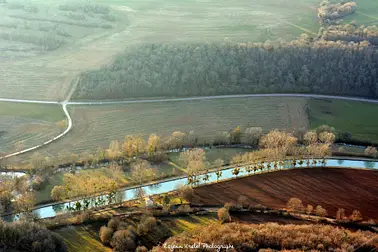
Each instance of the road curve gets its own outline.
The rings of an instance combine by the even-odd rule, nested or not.
[[[72,124],[72,119],[67,109],[67,105],[66,103],[62,103],[62,107],[64,112],[67,118],[68,124],[68,125],[65,131],[52,139],[49,140],[39,145],[13,153],[7,155],[2,157],[0,157],[0,160],[15,156],[28,152],[32,151],[47,145],[61,138],[65,135],[71,130],[73,123]],[[58,103],[42,103],[45,104],[60,104]],[[27,103],[38,103],[36,102],[24,102]],[[19,102],[21,101],[17,101],[15,102]]]
[[[18,99],[14,99],[0,98],[0,102],[30,103],[39,104],[59,104],[61,105],[66,116],[67,117],[68,125],[65,131],[52,139],[45,142],[41,144],[24,150],[9,154],[0,158],[0,160],[32,151],[47,145],[61,138],[69,132],[72,128],[73,123],[70,115],[67,109],[67,105],[102,105],[123,104],[146,103],[170,102],[187,101],[203,100],[218,99],[237,98],[270,97],[287,97],[306,98],[329,99],[352,101],[364,102],[378,104],[378,100],[365,98],[353,97],[336,96],[330,95],[308,94],[282,93],[274,93],[272,94],[243,94],[229,95],[207,96],[186,97],[178,98],[147,99],[135,100],[111,101],[83,101],[71,102],[67,100],[63,102],[53,101],[28,100]]]

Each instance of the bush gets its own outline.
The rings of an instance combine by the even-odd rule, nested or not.
[[[229,215],[229,210],[227,208],[223,207],[218,210],[218,218],[221,223],[230,222],[231,220],[230,213]]]
[[[113,229],[105,226],[102,226],[100,230],[99,235],[101,242],[106,245],[110,244],[113,234]]]
[[[136,248],[135,236],[131,231],[127,230],[120,230],[116,232],[115,232],[113,236],[113,238],[111,242],[111,246],[113,247],[113,251],[115,252],[134,251]]]
[[[145,235],[152,231],[153,228],[156,227],[157,223],[156,219],[153,217],[147,217],[143,219],[142,219],[140,223],[137,228],[137,234],[140,235]]]
[[[287,207],[289,211],[298,212],[302,212],[304,211],[304,207],[301,200],[297,198],[290,198],[287,204]]]

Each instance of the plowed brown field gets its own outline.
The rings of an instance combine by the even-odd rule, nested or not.
[[[329,215],[334,217],[338,208],[344,208],[349,216],[355,208],[359,210],[365,219],[378,219],[378,171],[350,169],[326,168],[317,168],[315,169],[299,169],[274,172],[247,177],[216,184],[196,188],[193,203],[198,204],[223,204],[227,202],[237,202],[239,195],[244,195],[248,197],[251,204],[262,204],[268,207],[277,208],[285,208],[288,200],[293,197],[301,199],[305,205],[310,204],[314,206],[320,205],[327,209]]]

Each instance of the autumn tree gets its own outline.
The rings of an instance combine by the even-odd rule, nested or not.
[[[219,220],[222,224],[226,222],[230,222],[231,221],[231,217],[229,213],[229,210],[228,209],[223,207],[219,209],[217,215]]]
[[[23,194],[22,194],[18,197],[14,203],[14,207],[16,211],[21,212],[27,212],[31,211],[35,204],[36,200],[35,196],[32,192],[28,192]]]
[[[169,136],[165,143],[168,149],[178,149],[183,148],[186,135],[185,133],[178,131],[176,131],[172,133],[171,136]]]
[[[314,131],[310,131],[306,133],[305,132],[304,138],[305,139],[303,139],[306,145],[312,145],[316,144],[318,140],[318,136],[316,132]]]
[[[287,206],[288,210],[295,212],[302,212],[304,211],[304,207],[301,200],[297,198],[290,198],[288,202],[287,201]]]
[[[319,140],[322,142],[322,143],[330,145],[334,143],[335,139],[335,134],[330,132],[323,132],[318,135]]]
[[[147,144],[146,150],[149,156],[150,156],[154,155],[152,154],[160,150],[161,146],[161,141],[160,137],[155,134],[151,134],[148,139]]]
[[[375,158],[377,157],[377,148],[372,146],[368,146],[364,151],[364,153],[367,157],[368,156]]]
[[[180,153],[180,160],[185,167],[187,168],[189,174],[190,173],[195,173],[205,168],[206,154],[204,150],[200,148],[193,148],[195,149],[190,149]]]
[[[322,206],[318,205],[315,209],[315,214],[319,216],[323,217],[327,216],[327,213],[326,208],[325,210]]]
[[[339,208],[336,213],[336,219],[339,220],[343,220],[345,217],[345,209],[343,208]]]
[[[251,128],[246,128],[241,138],[241,143],[246,144],[253,146],[257,146],[258,144],[258,142],[262,134],[262,128],[260,127],[249,127]]]
[[[51,191],[51,198],[56,201],[59,201],[65,199],[67,196],[66,188],[63,186],[55,186]]]
[[[234,144],[239,144],[241,142],[241,138],[242,134],[240,126],[237,126],[231,133],[231,143]]]
[[[135,136],[130,135],[126,136],[122,146],[122,148],[124,155],[128,158],[139,157],[139,154],[144,152],[145,148],[145,142],[142,137],[138,135],[136,136]]]
[[[308,204],[305,210],[306,214],[309,214],[307,215],[312,214],[313,210],[313,206],[309,204]]]
[[[113,141],[111,141],[110,145],[109,143],[109,148],[105,150],[105,156],[110,159],[115,159],[121,156],[122,152],[121,151],[121,147],[119,141],[115,140]]]
[[[356,210],[354,210],[350,216],[349,218],[350,220],[355,222],[360,221],[364,218],[362,218],[362,213],[361,215],[360,211]]]
[[[142,184],[142,183],[144,180],[153,178],[156,174],[155,170],[154,169],[150,167],[150,165],[148,161],[139,159],[131,165],[131,176],[138,184]]]

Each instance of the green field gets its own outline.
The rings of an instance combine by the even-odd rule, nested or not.
[[[188,132],[192,130],[203,139],[210,140],[220,132],[231,130],[238,126],[244,127],[261,127],[266,131],[277,128],[286,129],[308,128],[308,123],[304,108],[306,99],[276,98],[250,98],[248,99],[226,99],[195,101],[178,102],[134,104],[107,106],[68,106],[74,123],[72,131],[62,139],[40,150],[41,153],[50,153],[55,154],[63,150],[78,154],[83,151],[94,151],[99,147],[107,147],[112,140],[123,141],[126,135],[139,134],[146,137],[152,133],[165,137],[176,131]]]
[[[0,153],[8,153],[17,150],[16,143],[21,141],[24,143],[18,146],[23,149],[37,145],[49,140],[65,130],[66,125],[61,121],[65,119],[64,114],[60,106],[56,105],[21,104],[17,103],[0,102]]]
[[[352,133],[352,137],[357,140],[375,142],[373,143],[378,143],[378,120],[375,116],[378,109],[378,105],[360,102],[355,102],[335,100],[327,100],[311,99],[308,103],[308,108],[310,127],[315,128],[323,124],[326,124],[333,127],[338,131],[344,131]]]
[[[378,7],[378,3],[377,1],[365,0],[355,0],[355,3],[356,1],[358,7],[356,13],[350,16],[344,18],[344,22],[349,22],[355,20],[357,24],[362,25],[377,25],[378,23],[378,17],[377,13]]]

